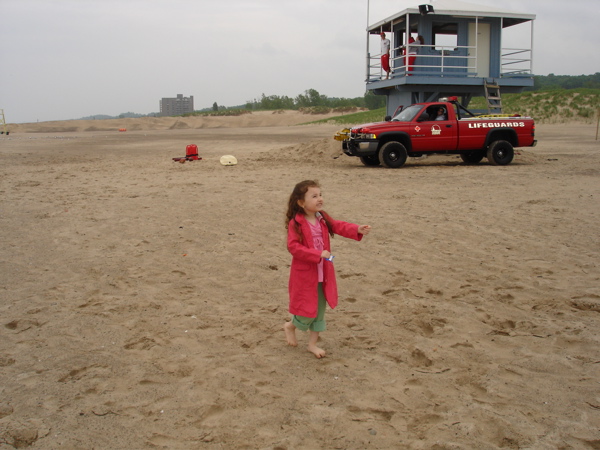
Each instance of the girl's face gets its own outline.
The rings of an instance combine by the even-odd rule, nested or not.
[[[304,209],[305,214],[309,215],[313,215],[317,212],[321,211],[323,206],[323,198],[321,193],[321,189],[317,187],[309,187],[305,195],[303,200],[298,201],[299,206]]]

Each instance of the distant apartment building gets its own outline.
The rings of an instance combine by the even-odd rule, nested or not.
[[[162,98],[160,101],[160,116],[172,116],[181,115],[187,113],[192,113],[194,110],[193,100],[193,96],[185,97],[181,94],[177,94],[177,98]]]

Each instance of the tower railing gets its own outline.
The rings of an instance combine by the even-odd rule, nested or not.
[[[501,76],[531,76],[532,72],[532,50],[530,49],[504,48],[506,49],[502,49],[501,70]]]
[[[398,55],[390,57],[390,64],[392,71],[390,78],[409,76],[458,77],[484,77],[477,72],[478,65],[477,48],[473,46],[451,46],[415,45],[419,51],[414,65],[409,64],[409,55],[401,55],[403,47],[397,47],[391,50],[391,55]],[[531,49],[506,48],[502,49],[500,66],[501,70],[501,77],[532,76],[532,66]],[[386,78],[386,74],[383,70],[380,60],[381,55],[372,56],[367,54],[367,82],[373,82]]]

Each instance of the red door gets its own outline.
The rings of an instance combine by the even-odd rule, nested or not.
[[[422,110],[417,117],[422,120],[413,122],[413,127],[411,131],[412,149],[413,152],[441,151],[449,151],[456,150],[458,131],[454,111],[446,111],[446,105],[430,105]]]

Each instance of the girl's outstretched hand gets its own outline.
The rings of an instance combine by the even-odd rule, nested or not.
[[[370,234],[369,233],[371,229],[371,226],[367,225],[360,225],[358,228],[358,233],[364,235]]]

